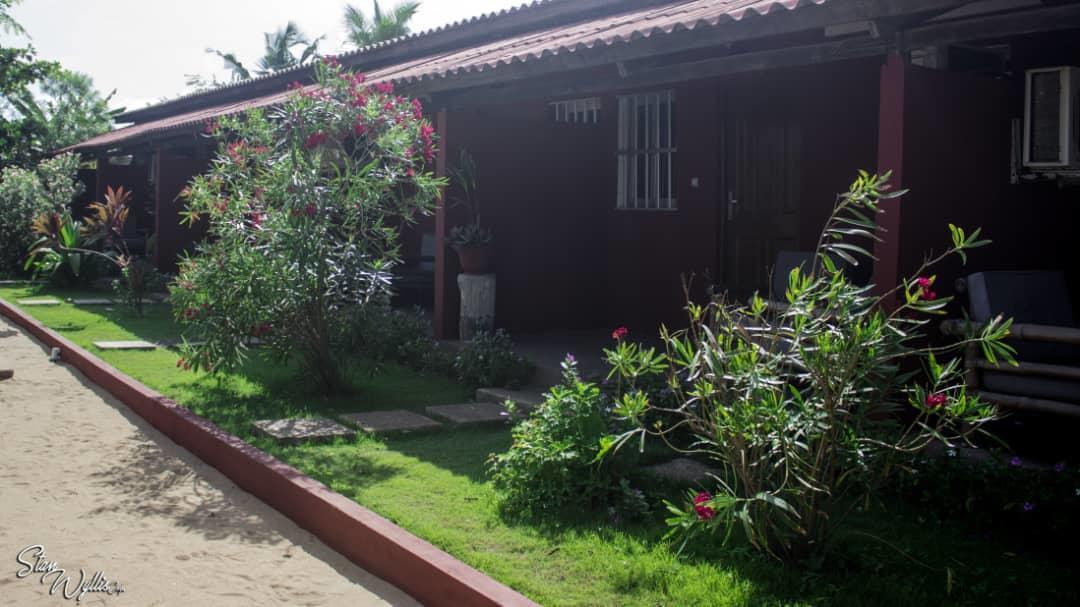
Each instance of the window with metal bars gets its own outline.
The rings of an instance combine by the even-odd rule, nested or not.
[[[562,123],[595,124],[599,122],[599,114],[601,107],[600,98],[589,98],[559,101],[548,104],[552,112],[554,121]]]
[[[659,92],[621,96],[618,100],[618,189],[617,208],[631,210],[676,210],[675,151],[675,97],[672,91]]]

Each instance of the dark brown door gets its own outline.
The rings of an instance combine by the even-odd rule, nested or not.
[[[779,250],[796,248],[798,241],[798,214],[801,186],[802,127],[785,116],[784,108],[767,98],[755,98],[753,91],[741,90],[726,94],[723,140],[722,146],[725,188],[722,194],[722,232],[721,247],[722,287],[726,288],[730,296],[743,300],[756,291],[768,296],[771,274]]]

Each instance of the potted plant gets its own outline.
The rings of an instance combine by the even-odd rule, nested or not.
[[[467,150],[461,149],[458,165],[449,169],[452,179],[460,188],[462,195],[451,200],[454,205],[464,207],[469,217],[469,222],[452,228],[450,232],[450,245],[457,252],[462,271],[467,274],[483,274],[490,273],[492,269],[493,248],[492,243],[494,236],[492,229],[481,226],[478,192],[478,184],[475,161]]]

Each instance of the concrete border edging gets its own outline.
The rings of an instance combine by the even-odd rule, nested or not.
[[[172,440],[221,472],[239,486],[277,510],[351,561],[401,589],[426,605],[458,607],[519,606],[538,606],[533,601],[295,469],[191,412],[174,401],[136,381],[45,326],[5,300],[0,299],[0,314],[15,322],[48,347],[60,347],[62,361],[71,365],[123,403]]]

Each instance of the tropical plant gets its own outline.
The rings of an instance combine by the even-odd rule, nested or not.
[[[423,118],[421,104],[394,95],[392,84],[366,85],[362,76],[343,71],[333,59],[316,62],[317,90],[295,89],[279,107],[222,119],[208,130],[219,142],[218,153],[207,174],[196,176],[183,193],[187,206],[183,219],[189,223],[206,219],[210,237],[198,246],[195,255],[181,259],[179,273],[170,291],[176,317],[201,345],[185,348],[182,365],[213,372],[234,367],[245,360],[253,337],[268,345],[266,353],[298,358],[312,383],[328,393],[345,390],[344,372],[352,350],[351,321],[359,307],[387,300],[391,290],[391,268],[399,262],[398,226],[431,211],[442,181],[425,169],[435,154],[433,127]]]
[[[658,363],[638,350],[619,348],[606,352],[614,374],[625,381],[614,413],[636,427],[604,442],[604,453],[649,436],[665,439],[686,431],[696,439],[690,447],[677,449],[711,459],[722,472],[715,479],[715,493],[690,491],[686,505],[669,504],[671,532],[689,537],[702,530],[730,532],[739,525],[752,545],[781,559],[792,559],[826,547],[853,508],[864,503],[898,471],[897,460],[938,440],[950,445],[966,442],[996,411],[965,389],[959,357],[950,356],[970,343],[979,344],[988,360],[1012,360],[1012,350],[1002,342],[1012,322],[998,318],[962,343],[940,346],[927,343],[924,332],[933,315],[941,313],[951,298],[937,296],[929,269],[949,256],[965,257],[968,250],[988,243],[951,225],[952,245],[942,254],[924,262],[916,275],[882,296],[850,282],[833,258],[855,264],[870,257],[861,243],[874,240],[880,201],[903,194],[889,191],[887,177],[862,173],[845,194],[841,195],[822,233],[813,267],[790,272],[785,306],[770,306],[758,295],[747,304],[730,303],[721,296],[706,304],[688,303],[689,328],[660,332],[666,348],[660,363],[678,405],[659,408],[644,391],[636,389],[633,376]],[[644,424],[646,414],[656,408],[677,421]]]
[[[405,1],[393,6],[388,13],[383,11],[379,4],[378,0],[373,0],[372,15],[370,19],[362,10],[350,4],[346,5],[344,20],[349,40],[358,48],[404,36],[410,33],[408,23],[415,15],[420,6],[420,2],[412,1]]]
[[[65,286],[86,283],[88,277],[85,271],[89,267],[91,254],[85,250],[88,245],[85,230],[81,223],[72,217],[70,209],[66,209],[42,214],[33,220],[31,230],[40,237],[31,245],[23,270],[30,270],[35,279],[46,277]]]
[[[42,214],[61,210],[83,191],[83,184],[76,179],[79,162],[78,156],[71,154],[62,154],[55,157],[43,160],[32,168],[7,167],[0,174],[0,275],[14,275],[22,271],[24,258],[28,249],[38,238],[31,229],[33,220]]]
[[[461,194],[449,199],[453,206],[464,208],[468,218],[467,223],[452,228],[450,232],[450,244],[456,248],[479,247],[489,245],[494,239],[494,234],[492,230],[481,225],[481,212],[479,194],[479,186],[476,163],[472,155],[464,148],[460,152],[458,163],[448,169],[452,181],[458,188]]]

